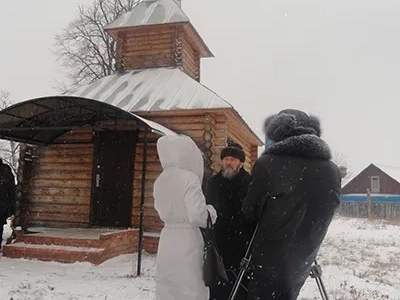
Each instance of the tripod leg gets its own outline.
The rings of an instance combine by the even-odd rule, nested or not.
[[[319,278],[315,278],[317,286],[318,286],[318,289],[323,300],[325,300],[324,297],[324,295],[322,289],[320,285],[320,283],[318,279]]]
[[[321,295],[322,300],[328,300],[328,296],[326,290],[320,277],[316,277],[315,279],[320,293]]]
[[[234,300],[236,296],[242,280],[247,270],[248,270],[251,259],[251,248],[259,227],[259,223],[258,223],[253,233],[252,237],[250,241],[244,257],[242,260],[241,265],[241,270],[238,277],[235,282],[235,284],[228,299],[229,300]]]
[[[244,270],[242,269],[239,274],[238,278],[236,280],[229,297],[228,300],[233,300],[235,299],[240,286],[240,285],[245,273],[248,270]]]
[[[314,265],[312,266],[310,276],[313,278],[315,278],[319,291],[323,300],[328,300],[328,295],[325,288],[324,284],[323,284],[321,276],[322,276],[322,271],[321,267],[318,263],[317,260],[314,260]]]
[[[322,291],[324,295],[323,298],[324,300],[328,300],[328,295],[326,291],[325,287],[321,278],[320,279],[320,283]]]

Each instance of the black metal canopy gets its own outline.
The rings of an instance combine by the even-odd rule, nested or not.
[[[49,96],[30,100],[18,103],[0,111],[0,138],[3,139],[32,144],[51,144],[59,137],[68,132],[74,129],[81,128],[106,128],[99,123],[106,121],[129,120],[137,121],[137,126],[147,126],[157,130],[160,134],[160,125],[155,128],[152,125],[156,123],[144,119],[136,115],[114,106],[103,102],[79,97],[65,96]]]

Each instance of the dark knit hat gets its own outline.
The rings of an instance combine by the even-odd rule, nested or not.
[[[224,148],[221,152],[221,159],[222,159],[227,156],[229,156],[234,157],[238,159],[242,162],[245,162],[245,153],[240,145],[232,142],[233,143],[229,143],[228,146]]]
[[[264,123],[264,132],[267,138],[276,142],[281,141],[287,138],[292,136],[296,136],[306,134],[313,134],[319,137],[321,136],[320,122],[318,118],[314,116],[308,114],[302,111],[294,109],[285,109],[277,114],[269,116]]]

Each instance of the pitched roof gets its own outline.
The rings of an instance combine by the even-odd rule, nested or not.
[[[144,0],[138,4],[130,11],[124,14],[111,23],[105,27],[105,31],[106,30],[139,26],[148,25],[165,24],[172,23],[189,22],[189,19],[178,4],[173,0]]]
[[[400,183],[400,167],[391,166],[387,166],[378,164],[375,164],[375,166],[382,170],[384,172],[391,177]]]
[[[372,165],[379,169],[395,180],[400,183],[400,167],[391,166],[387,166],[379,164],[371,164],[366,167],[362,169],[352,173],[351,176],[350,176],[344,180],[343,181],[342,186],[344,186],[346,185],[355,178],[362,172],[367,168]]]
[[[198,48],[201,57],[213,57],[213,54],[192,24],[191,24],[189,19],[175,0],[145,0],[140,2],[129,11],[118,18],[111,23],[104,27],[105,31],[116,39],[115,32],[121,29],[131,28],[149,25],[157,25],[181,23],[187,26],[188,30],[193,33],[199,43]]]
[[[174,110],[179,109],[202,109],[225,108],[232,108],[232,105],[223,99],[215,93],[177,68],[152,68],[148,69],[128,71],[124,73],[118,73],[104,77],[92,83],[67,92],[62,95],[74,96],[92,99],[107,103],[123,109],[129,112],[142,111]]]

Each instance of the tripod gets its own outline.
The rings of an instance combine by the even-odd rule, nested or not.
[[[251,247],[253,243],[255,237],[257,233],[259,227],[259,223],[257,223],[257,225],[255,229],[251,239],[249,243],[249,245],[246,251],[245,255],[240,264],[240,271],[238,276],[233,287],[229,297],[228,300],[234,300],[236,296],[240,286],[242,280],[249,267],[251,259]]]
[[[328,296],[324,285],[321,278],[322,273],[322,269],[320,265],[318,264],[316,260],[314,260],[314,264],[312,265],[310,273],[310,277],[315,279],[320,293],[321,295],[322,300],[328,300]]]
[[[255,229],[244,257],[241,262],[240,267],[240,271],[238,276],[233,287],[228,300],[234,300],[237,294],[242,280],[249,267],[252,255],[251,254],[251,248],[259,227],[259,222]],[[311,278],[315,278],[322,300],[329,300],[326,290],[321,278],[322,273],[322,269],[315,259],[314,263],[311,268],[310,274]]]

